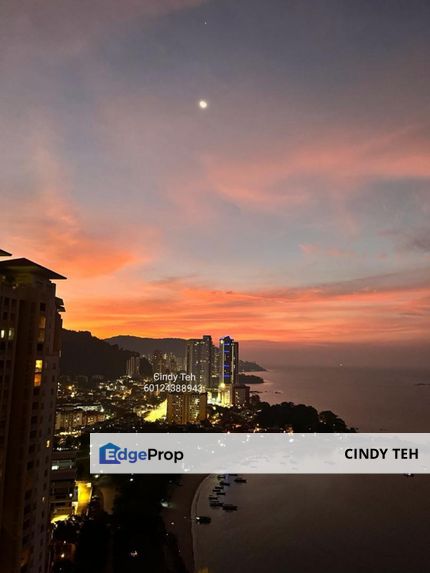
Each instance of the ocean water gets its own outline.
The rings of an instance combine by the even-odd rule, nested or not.
[[[287,401],[312,405],[320,411],[331,410],[346,421],[349,426],[356,427],[363,432],[391,431],[396,432],[430,432],[430,371],[353,368],[309,368],[287,367],[283,369],[273,369],[261,374],[266,379],[263,385],[253,385],[250,389],[259,391],[260,399],[272,403]]]
[[[209,477],[201,485],[194,505],[197,513],[212,516],[212,524],[194,526],[194,543],[197,571],[208,573],[272,573],[423,573],[430,570],[428,562],[430,499],[430,476],[417,476],[410,478],[403,476],[258,476],[247,476],[247,484],[231,484],[225,501],[237,504],[240,510],[231,513],[209,507],[207,498],[217,478]],[[350,425],[359,427],[360,431],[399,431],[430,432],[430,372],[332,368],[326,369],[304,368],[286,368],[265,372],[266,385],[253,388],[263,392],[260,399],[272,402],[289,401],[313,405],[319,410],[332,409]]]

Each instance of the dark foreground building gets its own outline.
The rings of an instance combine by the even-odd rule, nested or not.
[[[63,303],[56,295],[56,286],[52,281],[63,277],[27,259],[5,259],[0,260],[0,573],[45,573],[48,561],[50,504],[50,485],[51,453],[55,420],[55,409],[60,341],[62,321],[59,313],[64,310]],[[1,251],[0,255],[5,256],[9,254]]]

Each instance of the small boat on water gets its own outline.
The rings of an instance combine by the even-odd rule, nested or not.
[[[233,504],[223,504],[222,509],[226,511],[236,511],[238,508],[238,506]]]
[[[237,483],[247,483],[247,480],[246,479],[241,477],[236,477],[234,481]]]
[[[221,481],[220,484],[220,486],[230,486],[230,483],[229,482]]]
[[[196,516],[195,520],[196,520],[197,523],[203,524],[207,524],[211,523],[211,518],[208,516]]]

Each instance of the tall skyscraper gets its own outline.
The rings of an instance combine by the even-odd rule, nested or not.
[[[63,303],[56,295],[56,285],[51,281],[65,278],[60,275],[29,260],[23,258],[0,261],[0,573],[45,573],[48,553],[51,453],[54,429],[60,338],[62,322],[59,312],[64,311]]]
[[[155,350],[152,355],[150,361],[153,368],[153,372],[156,373],[164,373],[166,368],[166,362],[164,356],[160,350]]]
[[[168,393],[167,402],[167,422],[171,424],[177,424],[181,425],[197,423],[204,421],[207,417],[207,393],[187,392],[181,393]]]
[[[138,356],[132,356],[127,360],[126,365],[126,375],[132,378],[140,375],[140,357]]]
[[[221,402],[225,405],[231,405],[233,401],[232,389],[234,384],[238,383],[239,365],[239,344],[230,337],[227,336],[220,339],[220,369],[219,388],[221,396]]]
[[[191,339],[187,341],[186,354],[186,368],[187,374],[194,375],[193,384],[201,384],[206,390],[210,385],[212,371],[211,367],[212,353],[212,339],[210,335],[205,335],[200,339]]]

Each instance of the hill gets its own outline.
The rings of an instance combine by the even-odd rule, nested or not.
[[[106,342],[113,345],[116,345],[120,348],[141,354],[150,355],[156,350],[158,350],[164,353],[172,353],[179,356],[184,356],[186,349],[186,340],[179,338],[162,338],[158,339],[154,338],[148,338],[126,335],[120,335],[105,339]]]
[[[86,331],[74,331],[63,329],[62,334],[62,352],[60,362],[60,370],[61,374],[70,375],[83,375],[90,376],[98,374],[104,375],[108,378],[116,378],[125,374],[127,360],[138,353],[125,349],[121,349],[116,345],[112,345],[91,335],[91,333]],[[152,375],[152,368],[148,361],[144,361],[142,365],[145,374]]]
[[[187,339],[177,338],[148,338],[126,335],[118,335],[104,340],[110,344],[117,345],[118,347],[141,354],[150,355],[156,350],[166,353],[172,353],[178,356],[185,356]],[[254,362],[244,361],[240,360],[240,372],[265,371],[263,367]]]

